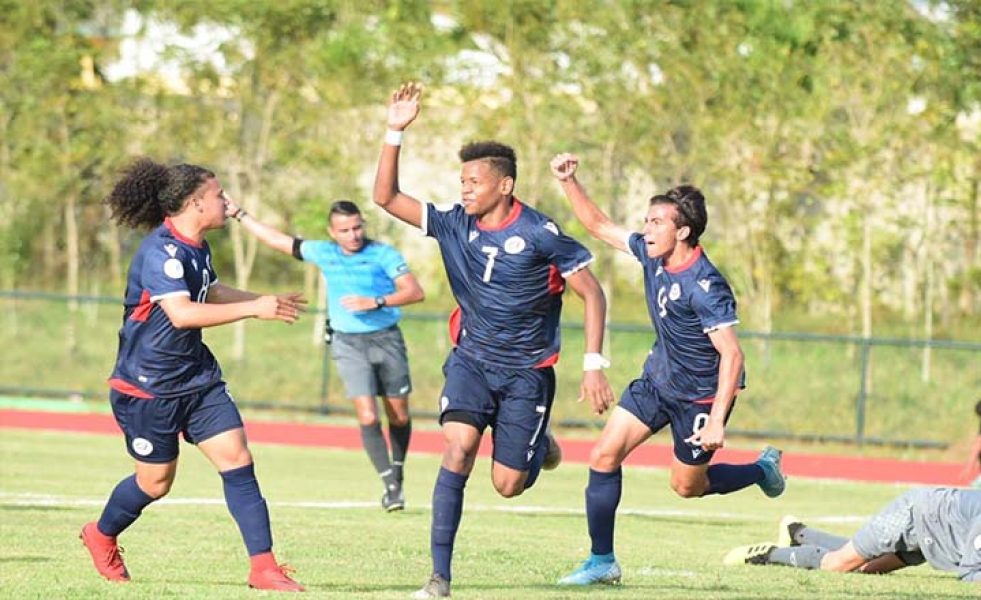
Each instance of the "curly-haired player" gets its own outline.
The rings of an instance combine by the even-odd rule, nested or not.
[[[253,318],[294,323],[306,302],[298,293],[262,296],[222,285],[213,269],[210,248],[204,236],[207,231],[224,227],[227,208],[224,192],[214,173],[200,166],[182,164],[170,167],[142,158],[125,171],[106,200],[117,223],[135,228],[152,228],[139,247],[129,266],[117,360],[109,381],[112,411],[125,437],[128,452],[135,461],[135,473],[119,482],[112,492],[98,521],[86,523],[80,536],[100,574],[110,581],[127,581],[131,578],[122,560],[116,540],[140,515],[145,507],[168,493],[176,475],[180,433],[190,443],[196,444],[221,474],[227,507],[240,529],[251,559],[250,588],[302,592],[303,587],[291,579],[274,558],[268,510],[257,481],[240,414],[227,390],[218,362],[202,340],[202,328]]]

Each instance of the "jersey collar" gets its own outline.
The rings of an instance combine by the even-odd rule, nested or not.
[[[476,221],[477,228],[482,231],[500,231],[510,226],[517,220],[521,213],[523,205],[516,197],[512,197],[513,200],[511,210],[505,219],[498,226],[487,226],[481,225],[479,221]]]
[[[665,271],[669,273],[676,274],[686,270],[694,264],[702,254],[702,246],[696,246],[689,259],[684,263],[676,267],[670,267],[664,266]]]
[[[183,235],[178,231],[169,217],[166,217],[163,224],[175,239],[196,248],[202,248],[203,244],[189,238]]]

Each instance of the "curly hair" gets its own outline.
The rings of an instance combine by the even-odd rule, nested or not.
[[[693,247],[697,245],[700,237],[707,225],[707,214],[704,196],[698,188],[690,185],[681,185],[670,190],[664,194],[655,195],[650,200],[650,205],[661,204],[675,205],[677,214],[674,224],[679,228],[687,226],[690,228],[690,233],[686,241]]]
[[[112,210],[112,217],[117,223],[134,228],[152,228],[162,223],[165,217],[180,212],[189,196],[193,194],[202,184],[216,175],[211,171],[197,165],[181,164],[169,167],[147,158],[140,158],[124,170],[121,177],[115,184],[111,192],[105,201]]]
[[[504,144],[494,141],[479,141],[466,144],[459,149],[459,159],[464,163],[476,160],[486,159],[499,174],[516,179],[517,172],[516,165],[517,160],[514,149]]]

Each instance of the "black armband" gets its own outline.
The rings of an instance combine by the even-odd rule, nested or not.
[[[292,245],[292,256],[298,260],[303,261],[303,257],[300,250],[303,239],[298,237],[294,237]]]

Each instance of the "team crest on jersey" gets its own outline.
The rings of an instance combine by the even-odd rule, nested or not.
[[[673,283],[669,291],[668,296],[670,300],[674,301],[680,298],[681,292],[680,285],[677,283]]]
[[[169,277],[173,279],[181,279],[184,274],[183,265],[177,258],[170,258],[165,261],[163,267],[164,273]]]
[[[178,249],[176,245],[172,244],[166,244],[164,247],[165,251],[173,258],[176,257],[177,249]]]
[[[480,234],[476,231],[470,231],[468,237],[468,242],[471,242],[475,240],[479,235]]]
[[[559,235],[559,231],[557,227],[553,222],[550,221],[545,223],[543,227],[547,230],[551,232],[555,235]]]
[[[147,456],[153,452],[153,444],[148,440],[144,438],[134,438],[131,445],[134,452],[140,456]]]
[[[711,285],[711,281],[710,280],[706,278],[707,279],[702,279],[697,282],[699,286],[700,287],[707,293],[708,293]]]
[[[504,246],[505,252],[509,254],[517,254],[526,248],[526,242],[520,236],[512,236],[505,241]]]

